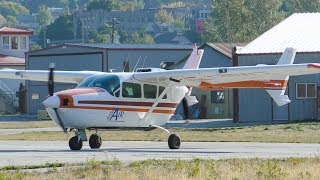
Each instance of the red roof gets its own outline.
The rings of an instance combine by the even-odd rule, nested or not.
[[[23,58],[16,57],[4,55],[2,54],[0,54],[0,66],[25,66],[25,59]]]
[[[0,29],[0,34],[24,34],[26,35],[33,34],[33,31],[26,30],[14,28],[6,27],[4,27]]]

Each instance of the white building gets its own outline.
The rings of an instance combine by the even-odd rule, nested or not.
[[[17,69],[25,69],[25,52],[29,51],[29,37],[33,32],[31,31],[6,27],[0,28],[0,69],[6,68]],[[19,104],[19,100],[15,93],[19,91],[19,89],[21,82],[24,86],[25,82],[22,80],[16,80],[0,79],[0,113],[10,113],[15,112]]]

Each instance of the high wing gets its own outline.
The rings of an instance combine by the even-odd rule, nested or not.
[[[37,70],[23,70],[7,69],[3,69],[1,70],[0,71],[0,78],[17,79],[27,80],[38,81],[48,81],[49,71]],[[56,82],[71,83],[76,83],[78,84],[88,77],[95,74],[100,74],[104,72],[90,71],[54,71],[54,81]]]
[[[267,91],[279,106],[289,103],[290,101],[287,95],[284,95],[288,80],[290,76],[313,74],[320,73],[320,64],[316,63],[302,64],[293,64],[296,52],[294,48],[287,48],[276,65],[262,65],[252,66],[230,67],[211,68],[193,69],[183,69],[158,72],[154,72],[134,73],[133,78],[141,82],[158,84],[160,83],[165,85],[173,81],[176,85],[196,87],[208,90],[214,90],[228,88],[262,88],[267,90]]]
[[[149,83],[168,83],[171,81],[173,81],[180,85],[190,86],[202,88],[251,88],[274,88],[281,87],[280,81],[284,81],[283,78],[287,76],[292,76],[312,74],[320,73],[320,64],[316,63],[312,63],[308,64],[298,64],[276,65],[266,65],[252,66],[232,67],[212,68],[192,69],[184,69],[174,70],[159,72],[152,72],[136,73],[132,76],[138,81]]]

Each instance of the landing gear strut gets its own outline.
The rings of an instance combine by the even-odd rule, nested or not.
[[[93,149],[97,149],[101,147],[102,143],[102,141],[101,136],[100,136],[97,134],[93,134],[90,136],[89,143],[90,147]]]
[[[153,127],[163,130],[169,134],[168,143],[169,148],[172,149],[179,149],[181,144],[181,139],[177,134],[173,134],[168,130],[160,126],[155,125],[151,125],[151,127]]]

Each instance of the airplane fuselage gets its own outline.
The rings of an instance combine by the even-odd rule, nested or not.
[[[160,85],[156,86],[151,84],[138,82],[132,79],[130,73],[122,73],[120,74],[110,74],[98,75],[80,84],[77,88],[58,92],[54,94],[54,97],[48,97],[53,99],[56,98],[56,107],[60,117],[63,121],[65,128],[76,129],[125,128],[145,128],[154,125],[161,126],[168,122],[174,113],[178,105],[188,91],[188,87],[181,86],[164,87]],[[59,125],[58,119],[52,107],[47,106],[46,109],[53,121]],[[168,88],[163,98],[158,100],[161,92]],[[156,106],[152,110],[152,107],[156,101],[158,101]],[[149,115],[145,116],[149,111]]]

